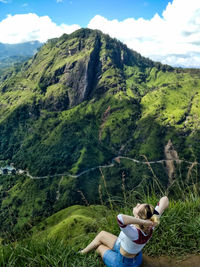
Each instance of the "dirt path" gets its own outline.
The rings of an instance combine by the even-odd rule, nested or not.
[[[143,265],[142,263],[141,267],[200,267],[200,255],[191,255],[187,257],[180,259],[167,257],[161,256],[163,257],[156,258],[150,257],[143,255]]]

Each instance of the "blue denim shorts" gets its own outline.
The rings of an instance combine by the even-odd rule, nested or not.
[[[136,257],[132,258],[128,258],[121,255],[120,250],[120,242],[119,237],[116,241],[114,246],[112,250],[108,250],[104,253],[103,258],[103,260],[106,266],[109,267],[138,267],[141,265],[142,261],[142,250]]]

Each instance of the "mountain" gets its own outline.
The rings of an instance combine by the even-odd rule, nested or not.
[[[37,41],[31,41],[33,42],[28,42],[17,44],[8,44],[0,43],[0,70],[6,68],[13,66],[13,64],[18,63],[25,61],[29,58],[33,56],[42,45],[43,44]]]
[[[126,188],[127,192],[143,183],[150,184],[150,178],[159,177],[158,181],[162,186],[166,187],[173,182],[175,178],[185,174],[193,161],[200,161],[199,142],[199,112],[200,70],[178,69],[152,61],[129,49],[124,44],[98,31],[82,29],[71,34],[50,40],[29,60],[20,67],[4,73],[0,79],[0,157],[3,165],[13,163],[16,168],[26,171],[23,175],[9,176],[2,176],[1,183],[1,209],[0,218],[2,231],[11,226],[21,227],[29,222],[49,215],[63,208],[73,204],[106,202],[110,197],[110,193],[115,196],[121,196]],[[191,172],[198,172],[197,164],[195,169],[192,164]]]
[[[136,122],[141,115],[140,106],[141,99],[147,92],[155,90],[153,86],[153,80],[159,71],[165,78],[167,69],[172,72],[172,68],[151,61],[130,50],[123,44],[97,31],[81,30],[73,34],[63,36],[59,39],[50,40],[31,60],[25,63],[21,71],[4,76],[0,85],[2,106],[0,111],[1,121],[0,131],[2,138],[0,153],[3,159],[9,159],[21,168],[28,168],[33,175],[44,175],[58,173],[70,170],[75,173],[88,167],[106,162],[116,155],[122,146],[126,143],[130,133],[136,126]],[[121,133],[121,124],[125,130]],[[12,131],[6,129],[11,127]],[[87,158],[92,158],[93,162]],[[68,165],[63,165],[65,161]]]

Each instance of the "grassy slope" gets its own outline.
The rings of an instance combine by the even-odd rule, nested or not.
[[[38,229],[42,229],[41,232],[33,234],[33,239],[38,239],[38,233],[41,239],[61,239],[71,245],[74,249],[83,247],[90,240],[101,230],[106,230],[118,235],[119,231],[116,220],[117,211],[110,210],[103,206],[91,206],[87,207],[77,206],[72,206],[53,215],[34,228],[35,233]],[[162,218],[161,224],[156,230],[150,243],[145,248],[145,252],[150,255],[168,254],[167,255],[187,254],[200,252],[199,232],[200,220],[199,212],[200,202],[200,198],[186,198],[185,201],[171,201],[169,209],[165,213]],[[126,208],[127,209],[121,208],[118,212],[131,214],[132,209]],[[153,196],[146,201],[155,205],[157,201]]]
[[[116,221],[117,211],[112,211],[103,206],[91,206],[87,207],[79,206],[73,206],[57,213],[40,223],[32,229],[32,237],[22,241],[9,245],[0,247],[1,253],[0,260],[1,266],[22,266],[26,265],[33,266],[63,266],[66,264],[70,266],[76,266],[77,263],[82,266],[103,266],[101,259],[97,257],[92,253],[85,256],[78,256],[77,251],[87,245],[100,230],[106,230],[114,234],[119,235],[119,230]],[[154,256],[163,255],[178,256],[194,253],[200,253],[200,247],[199,237],[200,221],[199,212],[200,202],[200,198],[191,196],[182,201],[175,201],[171,200],[169,208],[162,217],[160,226],[156,229],[152,238],[144,250],[145,254]],[[131,209],[127,208],[118,208],[118,212],[131,214]],[[155,204],[157,200],[154,196],[145,201]]]

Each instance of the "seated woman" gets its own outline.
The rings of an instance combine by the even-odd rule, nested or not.
[[[88,246],[84,249],[80,251],[81,254],[85,254],[94,249],[100,254],[103,259],[104,263],[109,267],[133,267],[140,266],[142,262],[142,250],[143,248],[151,237],[154,230],[155,226],[159,224],[159,218],[168,206],[169,202],[168,198],[165,196],[160,199],[160,200],[155,209],[152,205],[148,204],[137,204],[133,209],[133,216],[131,216],[120,214],[116,217],[121,231],[118,237],[110,233],[103,231],[100,232]]]

